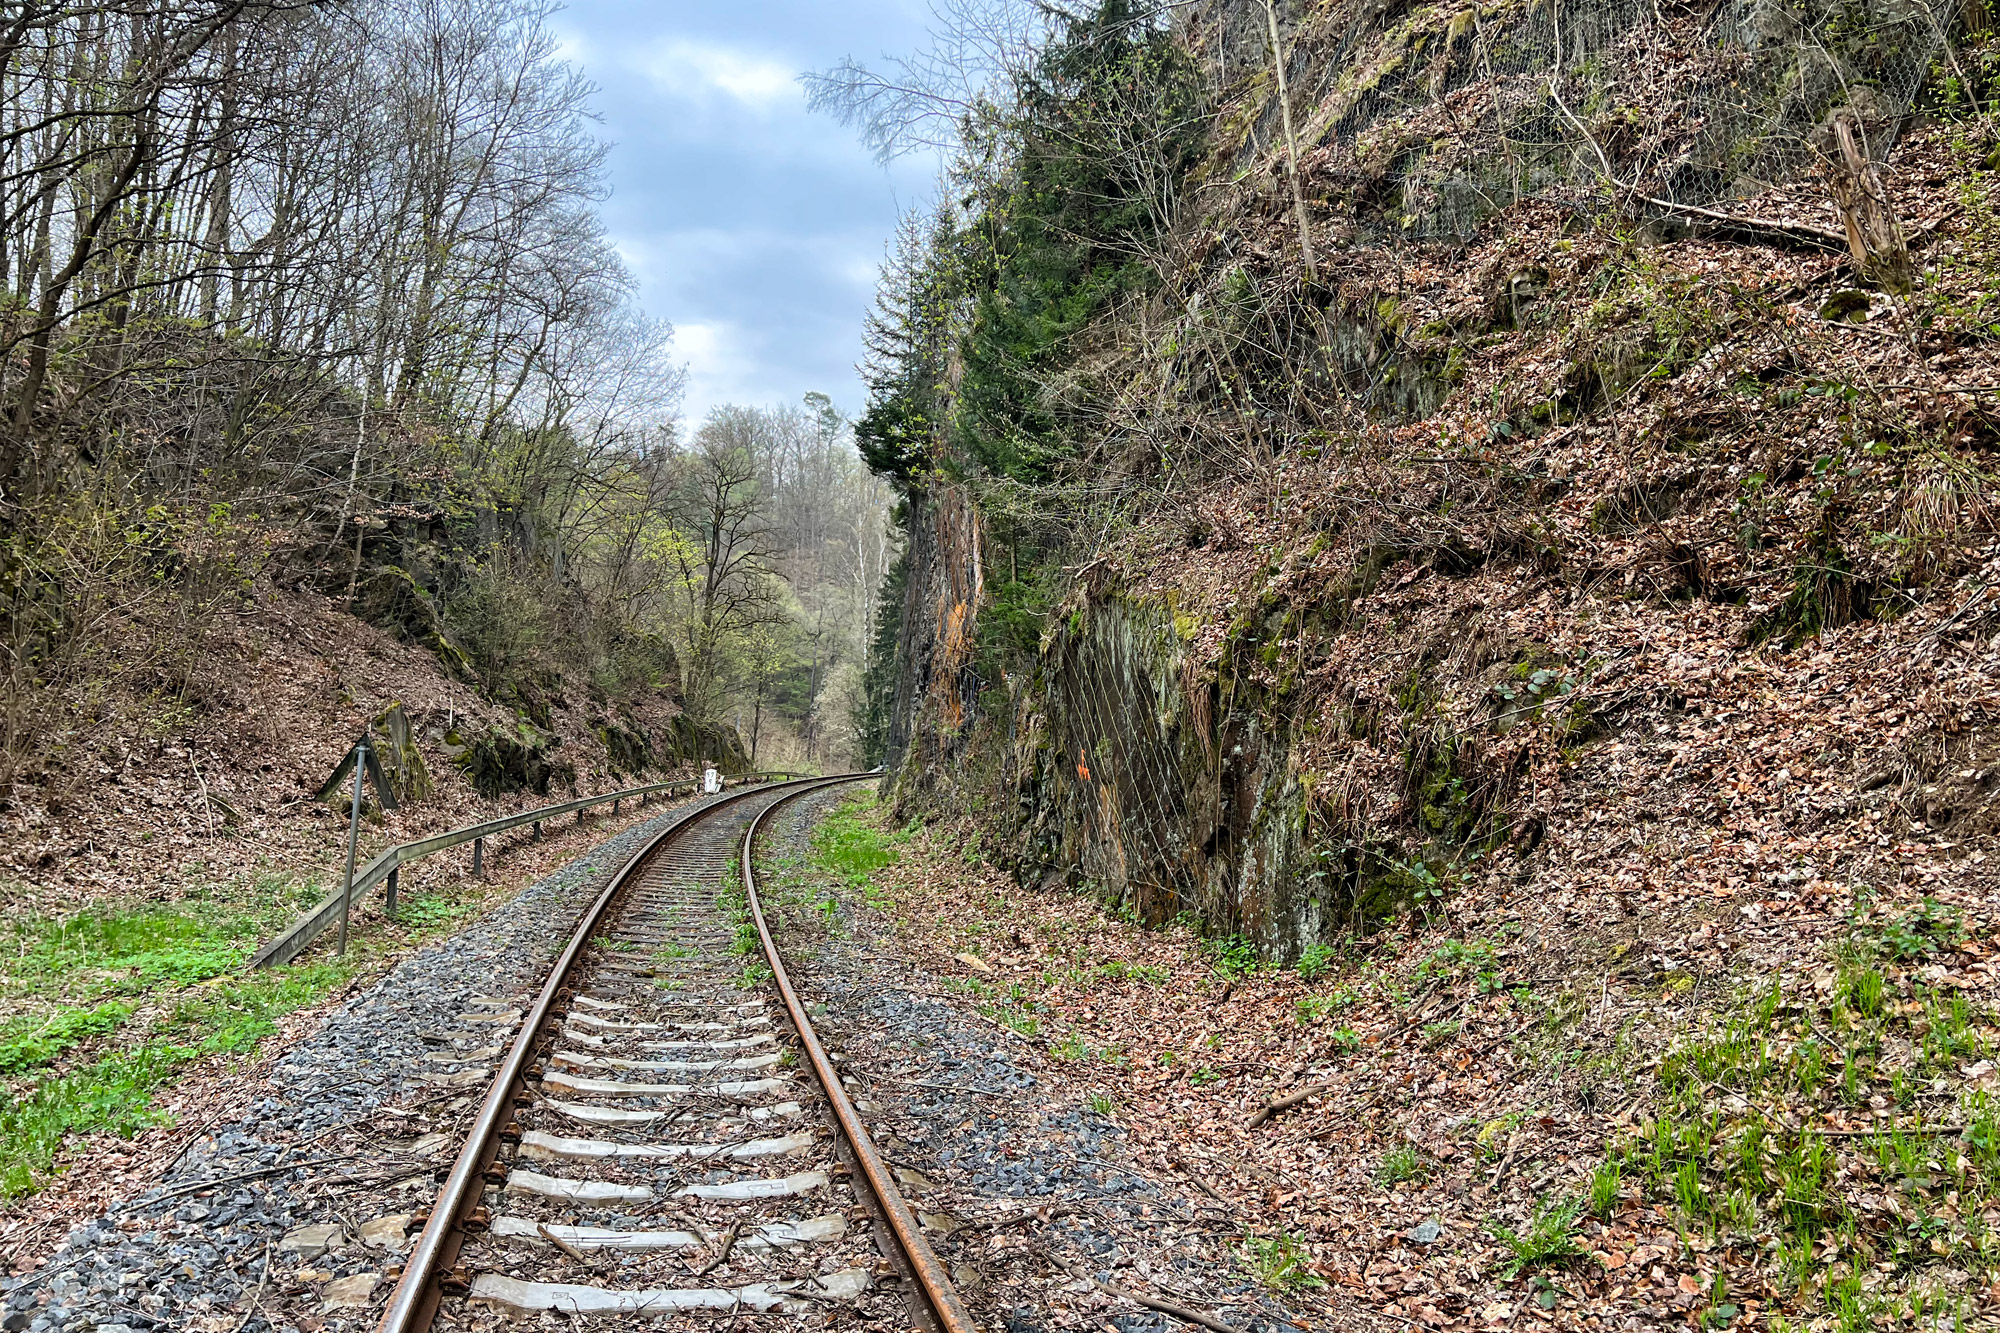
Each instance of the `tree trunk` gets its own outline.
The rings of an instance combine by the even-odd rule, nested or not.
[[[1892,210],[1878,169],[1865,150],[1865,140],[1851,111],[1837,112],[1831,124],[1834,152],[1827,158],[1831,189],[1845,228],[1850,249],[1862,275],[1894,293],[1908,293],[1913,286],[1910,258],[1904,236]]]

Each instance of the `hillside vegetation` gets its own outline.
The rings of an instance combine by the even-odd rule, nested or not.
[[[558,56],[549,5],[533,0],[296,4],[265,0],[34,0],[0,16],[0,939],[11,962],[0,973],[0,1200],[39,1190],[102,1129],[127,1135],[190,1103],[173,1080],[239,1066],[291,1014],[544,867],[553,848],[493,848],[501,885],[480,887],[457,860],[406,876],[401,921],[363,905],[364,959],[243,980],[238,965],[338,874],[347,821],[328,779],[363,732],[394,748],[400,811],[368,810],[361,851],[509,811],[698,771],[838,767],[853,760],[864,643],[890,545],[887,487],[865,470],[833,402],[723,407],[687,423],[670,327],[646,317],[598,212],[608,185],[587,82]]]
[[[973,810],[973,837],[1032,899],[1085,893],[1134,924],[1206,935],[1213,984],[1162,998],[1168,1028],[1203,1021],[1236,1056],[1168,1079],[1146,1110],[1213,1145],[1264,1201],[1257,1225],[1295,1250],[1287,1281],[1334,1283],[1338,1305],[1428,1327],[1576,1323],[1933,1328],[2000,1317],[2000,1159],[1994,1156],[2000,743],[2000,532],[1996,532],[1996,144],[1987,20],[1878,6],[1504,6],[1209,3],[1172,11],[1112,0],[999,54],[990,100],[960,126],[960,177],[885,279],[864,451],[909,497],[900,630],[871,673],[898,812]],[[1066,1015],[1059,968],[1013,997]],[[847,111],[885,135],[897,128],[851,81]]]

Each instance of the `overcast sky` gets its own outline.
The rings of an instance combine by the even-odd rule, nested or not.
[[[886,170],[837,121],[807,112],[797,76],[849,55],[873,63],[884,51],[907,52],[924,42],[922,0],[705,0],[571,0],[554,22],[566,56],[598,84],[601,132],[611,144],[612,195],[605,212],[613,237],[639,282],[645,308],[675,325],[678,354],[690,367],[685,413],[693,426],[717,403],[794,404],[808,391],[826,392],[851,416],[861,409],[863,392],[854,371],[863,319],[898,211],[928,196],[933,162],[907,159]]]

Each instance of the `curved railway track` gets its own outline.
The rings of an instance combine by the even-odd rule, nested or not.
[[[975,1329],[877,1151],[793,987],[766,923],[751,852],[759,829],[787,801],[864,774],[752,789],[685,812],[624,864],[584,913],[534,1001],[525,1011],[467,1017],[519,1026],[384,1312],[379,1333],[421,1333],[447,1308],[456,1327],[550,1311],[671,1325],[682,1316],[816,1310],[952,1333]],[[767,987],[746,966],[752,930],[771,973]]]

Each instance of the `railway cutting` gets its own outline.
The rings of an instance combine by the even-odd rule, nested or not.
[[[973,1327],[889,1177],[790,983],[757,901],[752,842],[758,820],[787,801],[845,778],[758,789],[689,813],[632,856],[583,916],[540,992],[525,1009],[497,999],[462,1016],[465,1024],[514,1032],[379,1324],[381,1333],[414,1333],[436,1325],[491,1327],[543,1313],[668,1321],[684,1315],[848,1311],[859,1318],[952,1332]]]

